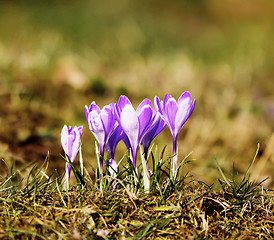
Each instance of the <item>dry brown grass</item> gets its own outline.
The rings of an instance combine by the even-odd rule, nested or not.
[[[181,191],[182,197],[180,202],[175,193],[166,198],[166,203],[162,204],[162,196],[156,191],[146,194],[140,194],[132,201],[124,189],[116,192],[101,192],[93,190],[87,191],[81,191],[73,189],[67,193],[61,192],[63,200],[60,199],[60,194],[55,191],[47,191],[43,194],[37,193],[25,196],[19,193],[8,197],[2,193],[0,199],[1,203],[0,222],[1,229],[0,234],[1,239],[122,239],[225,239],[272,239],[274,227],[273,208],[273,192],[264,189],[259,187],[254,195],[250,197],[248,201],[240,204],[236,203],[229,189],[209,192],[206,186],[202,186],[194,188],[186,187]]]

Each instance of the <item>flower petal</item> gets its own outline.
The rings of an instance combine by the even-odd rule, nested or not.
[[[70,125],[69,130],[66,125],[65,125],[62,130],[61,135],[61,143],[65,153],[73,163],[79,151],[80,141],[80,140],[82,133],[83,126],[77,127],[76,125],[73,129]]]
[[[69,127],[68,134],[68,154],[71,161],[74,161],[74,159],[72,159],[73,155],[72,157],[73,153],[73,145],[75,141],[76,137],[76,134],[73,128],[71,127]]]
[[[192,98],[191,94],[187,91],[183,92],[185,93],[182,93],[178,100],[178,104],[180,104],[180,101],[181,103],[184,99],[189,98],[191,99],[191,103],[192,102]]]
[[[175,99],[171,97],[171,98],[168,99],[166,105],[164,107],[165,109],[166,119],[163,120],[167,120],[166,122],[169,127],[171,132],[174,137],[175,135],[174,136],[175,128],[175,121],[178,108],[177,104]]]
[[[158,111],[162,117],[164,113],[163,112],[163,102],[161,101],[160,100],[158,96],[155,96],[154,101],[154,105],[156,109],[157,113]]]
[[[100,114],[101,121],[102,121],[105,133],[105,141],[107,141],[109,137],[114,130],[115,121],[113,113],[113,109],[109,106],[107,104],[102,110]]]
[[[130,148],[131,150],[132,151],[130,142],[128,137],[123,130],[122,137],[122,141],[123,141],[125,145],[128,150],[129,154],[130,152]]]
[[[123,134],[124,133],[121,127],[122,126],[118,126],[115,130],[111,135],[108,140],[106,144],[106,151],[108,151],[110,156],[110,158],[114,158],[115,151],[116,147],[120,140],[122,140]]]
[[[139,132],[138,141],[140,141],[145,133],[150,129],[152,123],[152,119],[153,111],[151,106],[149,105],[145,105],[140,111],[139,116],[138,114],[139,126]]]
[[[96,111],[99,115],[100,113],[100,109],[96,104],[94,100],[90,105],[89,107],[87,106],[85,106],[85,114],[87,122],[88,120],[88,114],[92,111]]]
[[[100,116],[96,111],[93,111],[89,113],[88,120],[89,127],[91,132],[92,132],[100,146],[100,147],[102,150],[105,143],[105,134],[104,129]]]
[[[115,118],[120,125],[120,120],[121,112],[127,104],[132,105],[128,98],[126,96],[122,95],[121,95],[119,99],[118,104],[114,104],[114,114]]]
[[[163,101],[163,107],[165,110],[165,107],[169,99],[173,97],[169,94],[166,94]]]
[[[122,95],[121,95],[118,102],[118,106],[119,106],[121,110],[124,109],[125,106],[129,104],[132,105],[130,101],[126,96]]]
[[[155,111],[153,108],[153,107],[152,103],[150,99],[147,98],[143,100],[139,105],[136,111],[137,115],[139,116],[139,115],[141,111],[145,106],[149,106]]]
[[[81,138],[83,131],[83,126],[79,126],[78,128],[78,132],[79,132]]]
[[[175,124],[175,136],[177,136],[185,123],[190,116],[191,112],[192,103],[192,99],[188,97],[187,97],[181,101],[178,106],[178,110],[176,115]]]
[[[87,105],[85,107],[85,113],[86,121],[88,121],[89,109]]]
[[[81,132],[79,132],[78,127],[75,126],[72,133],[73,133],[74,137],[74,140],[72,144],[71,159],[72,162],[74,162],[77,155],[79,151],[80,141],[81,136]],[[81,128],[80,128],[81,130],[83,129]]]
[[[162,130],[163,132],[163,130],[166,126],[166,125],[165,121],[162,120],[161,119],[157,125],[156,124],[157,128],[154,134],[153,138],[155,138]]]
[[[139,127],[139,123],[137,115],[134,109],[131,104],[127,104],[124,108],[121,113],[121,126],[128,137],[131,145],[134,152],[138,149],[138,141]]]
[[[61,144],[66,155],[68,155],[68,130],[67,125],[64,125],[63,129],[62,127],[61,136]]]
[[[196,99],[194,99],[191,109],[191,111],[190,116],[192,114],[196,104]]]

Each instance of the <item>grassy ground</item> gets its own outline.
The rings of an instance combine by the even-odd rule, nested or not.
[[[58,193],[35,194],[26,201],[19,195],[18,201],[12,198],[6,199],[1,197],[1,202],[6,206],[1,214],[1,230],[0,235],[2,239],[129,239],[204,239],[272,239],[274,219],[272,214],[273,208],[273,202],[267,192],[265,196],[255,195],[251,203],[247,202],[241,206],[235,205],[230,195],[223,192],[216,192],[212,194],[204,194],[204,189],[198,189],[194,191],[187,190],[183,191],[182,203],[186,203],[196,197],[198,198],[185,207],[177,206],[178,200],[175,194],[169,196],[167,205],[159,205],[160,194],[141,195],[132,202],[125,191],[120,191],[115,194],[106,191],[103,196],[100,192],[88,191],[80,194],[77,190],[67,193],[62,193],[67,207],[62,202]]]
[[[14,172],[10,169],[8,178],[1,181],[0,190],[0,200],[1,204],[0,213],[0,239],[145,239],[270,239],[274,237],[273,233],[274,227],[273,208],[274,204],[273,191],[267,190],[245,178],[240,181],[233,177],[231,182],[223,174],[223,179],[217,184],[209,186],[199,181],[194,180],[189,174],[182,175],[174,181],[165,176],[166,165],[156,164],[158,168],[154,169],[151,178],[150,193],[144,193],[141,188],[132,191],[130,181],[122,178],[124,168],[127,172],[129,167],[122,168],[117,178],[116,192],[111,191],[113,182],[102,179],[91,180],[88,175],[82,177],[78,174],[79,183],[66,192],[63,188],[61,176],[46,176],[46,167],[38,169],[34,166],[28,174],[24,169]],[[20,176],[24,174],[28,176],[25,180]],[[219,169],[221,175],[224,173]]]
[[[266,190],[273,188],[274,156],[274,121],[273,70],[274,6],[272,0],[241,1],[181,1],[142,1],[134,3],[126,0],[120,0],[110,5],[109,1],[29,1],[0,1],[0,157],[11,167],[14,163],[16,171],[26,164],[31,164],[18,172],[15,186],[21,178],[25,179],[17,191],[1,190],[1,216],[2,234],[7,236],[8,228],[14,238],[22,234],[29,234],[35,228],[40,235],[54,234],[52,238],[71,236],[73,229],[83,237],[95,237],[99,229],[109,230],[108,236],[125,235],[177,237],[182,234],[199,238],[233,238],[238,231],[241,237],[271,238],[268,232],[273,230],[273,219],[270,214],[273,208],[273,192]],[[178,202],[178,195],[171,194],[166,202],[157,204],[161,198],[159,191],[147,196],[140,194],[134,204],[122,188],[113,198],[121,198],[121,202],[115,208],[121,207],[121,216],[115,217],[113,208],[99,208],[110,201],[108,192],[102,196],[91,188],[84,191],[77,189],[68,193],[57,190],[56,176],[51,178],[52,183],[45,191],[43,197],[39,191],[30,192],[29,198],[24,197],[24,184],[34,162],[40,166],[49,154],[47,175],[56,171],[58,175],[63,174],[65,163],[61,156],[60,132],[63,125],[84,125],[83,142],[83,159],[88,172],[92,175],[91,165],[95,168],[94,139],[85,121],[84,106],[95,100],[101,107],[111,102],[116,102],[121,94],[126,94],[136,107],[145,96],[153,100],[155,94],[162,99],[167,92],[178,98],[186,89],[198,100],[193,114],[179,136],[179,160],[191,153],[189,159],[196,160],[187,165],[194,179],[216,185],[220,174],[214,160],[215,155],[229,180],[233,165],[242,178],[260,142],[260,148],[254,167],[250,169],[251,176],[258,181],[270,177],[264,184],[265,189],[258,188],[254,195],[254,201],[248,198],[248,204],[237,205],[225,186],[204,195],[209,190],[206,184],[193,189],[188,183],[181,188],[183,198]],[[167,144],[167,154],[172,152],[170,133],[167,129],[154,140],[160,150]],[[4,177],[0,182],[2,189],[8,187],[2,183],[10,176],[3,161],[0,164],[0,174]],[[127,150],[119,143],[116,158],[121,158]],[[174,205],[178,207],[159,211],[154,207]],[[83,202],[70,201],[82,195]],[[124,232],[113,230],[119,226],[125,228]],[[195,199],[186,206],[182,203]],[[90,201],[89,195],[94,196],[94,202]],[[135,211],[135,205],[143,211]],[[76,218],[76,213],[83,218]],[[75,229],[70,226],[75,223]]]
[[[173,1],[167,4],[163,1],[144,3],[131,3],[122,0],[107,9],[103,3],[84,1],[79,3],[50,1],[4,2],[0,3],[1,16],[0,21],[1,36],[0,45],[0,96],[1,100],[0,149],[0,156],[10,163],[15,162],[43,161],[50,150],[51,169],[63,169],[63,163],[59,156],[62,151],[59,141],[60,130],[64,124],[73,125],[84,125],[83,155],[86,161],[93,162],[94,156],[93,139],[85,122],[83,108],[94,100],[101,106],[118,100],[119,94],[127,94],[136,107],[145,96],[151,99],[157,94],[162,99],[167,92],[178,98],[183,91],[188,90],[197,100],[197,105],[193,116],[187,124],[179,137],[179,157],[182,158],[192,151],[192,158],[197,160],[193,165],[192,173],[205,180],[211,182],[215,180],[214,154],[226,171],[230,171],[233,160],[239,171],[245,169],[255,150],[258,142],[261,144],[260,155],[264,153],[266,148],[273,149],[269,140],[273,132],[273,61],[274,51],[272,42],[273,36],[273,15],[274,9],[272,1],[256,1],[252,5],[245,1],[235,9],[236,2],[225,1],[222,7],[215,1],[192,3],[188,1]],[[264,168],[257,175],[273,177],[273,150],[260,160]],[[166,139],[170,139],[170,134],[168,129],[155,140],[160,147],[166,145]],[[125,151],[124,146],[117,146],[121,157]],[[172,152],[170,144],[167,149]]]

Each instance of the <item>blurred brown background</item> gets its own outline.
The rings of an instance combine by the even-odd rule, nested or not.
[[[188,153],[193,152],[189,158],[196,160],[188,166],[195,179],[203,180],[209,183],[220,177],[214,159],[216,157],[227,174],[231,171],[233,162],[240,173],[245,172],[260,142],[259,155],[253,169],[253,176],[259,179],[270,176],[267,186],[273,185],[274,169],[274,141],[273,137],[274,121],[274,2],[270,0],[239,1],[229,0],[220,1],[216,0],[168,1],[158,0],[133,2],[128,0],[104,1],[17,1],[13,1],[0,1],[0,157],[10,165],[15,162],[17,166],[33,161],[42,163],[46,157],[48,150],[50,155],[49,166],[51,172],[56,167],[61,174],[64,168],[64,162],[59,154],[63,154],[60,142],[60,132],[63,125],[84,125],[83,146],[83,155],[87,168],[89,164],[94,165],[94,139],[85,121],[84,106],[89,104],[94,100],[101,107],[111,102],[117,102],[121,94],[128,95],[136,108],[145,96],[152,100],[156,94],[162,99],[167,92],[178,98],[182,92],[188,90],[197,101],[194,112],[179,136],[179,158],[183,159]],[[169,130],[167,129],[154,140],[161,150],[167,144],[167,151],[171,153],[172,144]],[[121,142],[116,153],[118,160],[127,151]],[[5,175],[6,168],[2,162],[0,172]]]

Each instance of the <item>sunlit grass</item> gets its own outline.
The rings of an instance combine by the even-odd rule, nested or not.
[[[108,177],[91,179],[87,171],[83,176],[78,169],[72,166],[77,182],[66,191],[63,187],[63,175],[47,174],[47,159],[42,167],[32,166],[18,170],[6,168],[8,174],[1,176],[0,187],[0,224],[1,228],[0,237],[9,239],[28,238],[49,239],[56,238],[60,239],[64,238],[85,239],[95,238],[100,239],[115,239],[124,238],[129,239],[160,238],[205,238],[210,239],[219,238],[230,238],[235,237],[240,238],[251,237],[269,239],[273,238],[273,192],[264,188],[259,184],[252,187],[252,191],[245,192],[244,199],[239,199],[239,193],[235,194],[234,186],[241,186],[250,168],[247,168],[243,181],[239,182],[233,177],[231,183],[225,176],[217,164],[224,181],[220,181],[221,185],[217,184],[209,186],[191,176],[189,172],[185,174],[177,174],[178,178],[175,182],[169,173],[170,161],[172,157],[165,159],[163,152],[159,155],[157,149],[153,158],[154,165],[151,180],[150,192],[146,193],[141,190],[143,181],[140,177],[137,186],[138,191],[129,185],[137,183],[123,177],[133,175],[134,168],[127,164],[126,158],[120,166],[120,173],[116,178],[117,183],[115,192],[111,188],[113,180]],[[241,190],[253,184],[248,179],[244,186],[237,189]],[[184,168],[191,163],[186,160],[180,168]],[[233,176],[238,173],[233,169]]]

